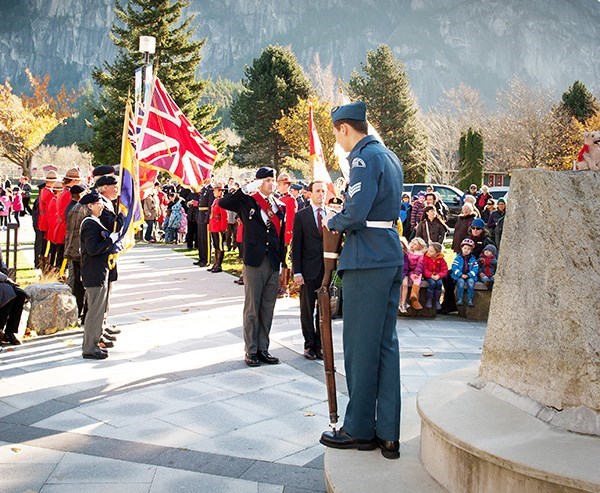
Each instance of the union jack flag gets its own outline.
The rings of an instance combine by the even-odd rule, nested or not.
[[[198,131],[181,111],[168,93],[159,79],[155,77],[152,86],[152,94],[143,127],[138,142],[138,159],[151,166],[168,172],[175,177],[184,185],[197,189],[209,178],[218,153],[215,147],[205,138]]]

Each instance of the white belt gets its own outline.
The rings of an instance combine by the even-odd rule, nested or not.
[[[395,226],[394,221],[366,221],[366,227],[369,228],[374,228],[385,229],[394,228]]]

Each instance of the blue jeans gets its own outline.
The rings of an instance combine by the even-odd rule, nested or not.
[[[166,229],[165,236],[164,241],[165,239],[165,243],[167,243],[178,240],[177,239],[178,232],[177,228],[167,227]]]
[[[480,277],[480,281],[483,283],[492,282],[493,284],[494,280],[494,276],[489,277],[483,274],[481,274]]]
[[[428,296],[430,293],[432,297],[434,295],[433,294],[436,290],[441,292],[443,283],[441,278],[437,280],[437,281],[431,278],[427,278],[425,279],[428,283]]]
[[[472,278],[465,279],[461,277],[456,282],[456,292],[457,304],[462,304],[463,302],[465,283],[467,287],[467,300],[472,303],[474,298],[475,290],[474,288],[475,284],[475,280],[471,279]]]

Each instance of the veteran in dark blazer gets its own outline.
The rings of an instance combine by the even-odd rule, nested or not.
[[[81,206],[89,209],[89,215],[82,220],[80,232],[81,262],[81,279],[86,291],[87,306],[88,310],[85,318],[82,351],[84,359],[104,359],[109,355],[99,347],[103,329],[104,316],[107,309],[110,283],[116,276],[116,271],[109,269],[108,258],[118,237],[118,232],[109,232],[100,219],[104,206],[101,196],[95,191],[83,196],[80,200]]]
[[[315,181],[308,186],[311,196],[309,205],[296,213],[294,221],[292,247],[292,262],[295,282],[300,285],[300,313],[302,332],[304,339],[304,357],[310,360],[322,359],[322,352],[318,318],[318,314],[315,310],[317,297],[316,290],[320,287],[324,273],[323,250],[322,230],[323,226],[323,218],[326,213],[324,202],[326,192],[325,183],[320,181]]]
[[[248,366],[255,367],[263,363],[278,364],[279,360],[268,353],[270,333],[277,294],[279,274],[284,258],[285,205],[274,197],[275,185],[275,169],[264,167],[257,171],[255,181],[220,199],[219,204],[222,208],[237,213],[243,224],[243,271],[245,298],[243,319],[245,347],[245,361]]]

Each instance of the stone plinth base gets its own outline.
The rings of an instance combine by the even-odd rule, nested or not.
[[[598,461],[600,446],[600,438],[580,435],[558,429],[488,394],[467,385],[477,376],[477,370],[470,369],[451,372],[424,386],[419,393],[417,406],[421,421],[421,458],[427,471],[441,484],[451,492],[542,493],[600,492],[600,470]]]
[[[459,316],[467,319],[481,321],[487,321],[491,303],[492,291],[487,289],[486,285],[480,282],[476,282],[475,287],[474,307],[468,307],[465,300],[462,305],[458,305],[458,312]]]

